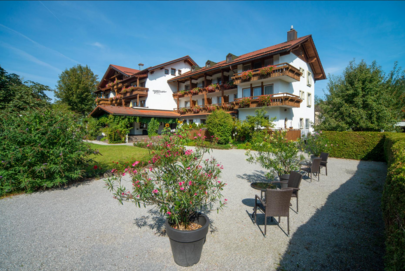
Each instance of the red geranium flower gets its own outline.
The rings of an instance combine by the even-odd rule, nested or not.
[[[96,164],[94,167],[95,171],[98,167]]]

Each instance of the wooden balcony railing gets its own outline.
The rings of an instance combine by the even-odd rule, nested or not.
[[[269,106],[282,106],[295,107],[299,108],[302,101],[299,96],[288,93],[279,93],[275,94],[247,97],[234,99],[236,100],[233,102],[235,109],[242,108],[249,108]]]
[[[296,81],[300,81],[300,76],[301,78],[302,74],[299,69],[298,69],[291,65],[287,63],[282,63],[280,64],[268,66],[272,68],[271,72],[266,74],[262,74],[261,71],[262,68],[251,70],[236,74],[231,78],[233,79],[235,84],[239,84],[243,82],[255,81],[258,80],[262,79],[286,76]],[[250,76],[245,79],[242,79],[242,74],[247,72]]]
[[[226,111],[231,111],[233,110],[235,106],[231,103],[226,103],[222,104],[218,104],[196,105],[192,107],[186,107],[174,108],[174,112],[176,112],[183,115],[204,114],[208,114],[218,109],[223,109]]]
[[[237,88],[237,86],[231,85],[233,86],[221,84],[223,85],[218,85],[214,87],[208,86],[209,87],[199,88],[199,90],[194,89],[190,90],[182,90],[173,94],[174,97],[180,97],[192,95],[201,95],[205,93],[208,93],[219,92],[223,90],[225,91],[228,90],[236,90]]]
[[[128,98],[133,97],[137,95],[143,96],[147,96],[148,94],[148,88],[140,87],[133,87],[133,89],[129,91],[124,92],[124,94],[121,90],[121,94],[123,95],[123,98]]]

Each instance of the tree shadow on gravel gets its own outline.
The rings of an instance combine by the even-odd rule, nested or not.
[[[245,180],[249,182],[249,183],[260,182],[270,182],[274,180],[270,180],[265,177],[265,172],[261,170],[262,171],[256,170],[253,173],[249,174],[237,175],[237,178]]]
[[[278,270],[383,270],[384,240],[384,226],[382,218],[381,199],[386,173],[386,164],[379,162],[368,162],[360,161],[356,171],[344,170],[341,174],[347,174],[349,179],[336,190],[329,195],[324,206],[316,210],[315,214],[304,224],[298,227],[290,239],[288,247],[281,259]],[[333,182],[333,178],[323,179],[321,175],[320,182]],[[294,225],[294,216],[299,216],[299,213],[290,215],[292,223]],[[315,207],[301,205],[300,210]]]

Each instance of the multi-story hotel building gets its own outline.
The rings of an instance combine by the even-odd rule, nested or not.
[[[217,62],[208,60],[203,67],[199,67],[191,57],[187,56],[148,68],[139,70],[112,65],[109,66],[98,87],[97,93],[98,97],[96,109],[90,115],[97,116],[103,114],[108,114],[147,117],[172,118],[177,118],[189,123],[204,123],[208,115],[214,110],[221,108],[243,121],[248,115],[254,115],[257,108],[263,108],[267,111],[269,118],[276,117],[276,128],[288,128],[301,129],[303,134],[311,130],[310,123],[314,122],[314,112],[315,82],[326,78],[321,62],[311,35],[297,38],[297,32],[292,28],[287,33],[287,41],[276,45],[238,56],[230,53],[224,56],[224,60]],[[146,126],[135,122],[131,134],[145,134]]]

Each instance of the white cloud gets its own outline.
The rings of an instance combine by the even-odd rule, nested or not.
[[[105,46],[102,44],[98,42],[93,42],[95,43],[91,43],[90,45],[95,46],[100,48],[104,48]]]
[[[29,54],[24,51],[14,47],[6,43],[0,42],[0,46],[9,49],[13,51],[17,54],[29,61],[33,62],[39,65],[44,66],[57,72],[59,73],[63,72],[61,70],[45,62],[44,62]]]

